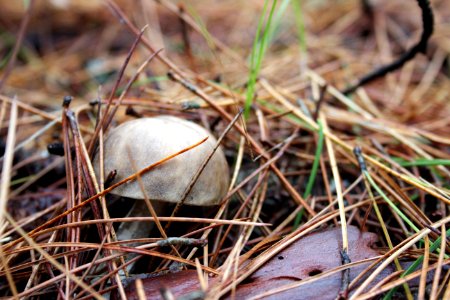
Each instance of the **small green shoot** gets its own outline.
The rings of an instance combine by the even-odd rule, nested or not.
[[[265,28],[261,38],[260,37],[269,1],[266,0],[263,9],[258,25],[254,41],[250,58],[250,71],[248,83],[245,103],[244,110],[244,119],[248,119],[250,112],[250,108],[252,104],[255,92],[255,88],[258,75],[261,68],[262,62],[268,43],[268,37],[270,33],[270,29],[272,24],[272,20],[277,2],[277,0],[273,1],[272,5]]]

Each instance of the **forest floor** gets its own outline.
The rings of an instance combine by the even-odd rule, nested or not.
[[[85,0],[81,1],[28,0],[0,2],[0,123],[1,128],[0,241],[0,296],[21,299],[127,299],[232,299],[450,299],[449,217],[450,189],[450,1],[432,0],[432,15],[425,1],[290,0],[267,1],[166,1]],[[112,199],[119,180],[111,173],[100,175],[95,172],[94,155],[104,151],[104,139],[118,125],[131,120],[168,114],[195,122],[210,131],[219,141],[229,166],[229,186],[219,205],[207,210],[185,205],[176,211],[148,212],[137,218],[126,215],[131,199]],[[155,223],[160,230],[134,241],[115,239],[123,222]],[[132,166],[136,170],[149,167],[129,180],[138,180],[159,166]],[[117,158],[131,164],[139,159],[131,154],[119,153]],[[376,69],[375,80],[361,80]],[[136,262],[130,275],[124,265]],[[387,73],[380,68],[397,61]]]

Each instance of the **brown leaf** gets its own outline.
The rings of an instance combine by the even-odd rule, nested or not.
[[[238,287],[236,295],[238,299],[243,299],[289,284],[297,282],[332,269],[341,265],[340,251],[342,247],[342,237],[340,228],[334,228],[309,235],[299,240],[282,251],[259,269],[254,274]],[[340,290],[342,273],[337,273],[322,279],[263,299],[335,299]],[[380,255],[379,253],[370,247],[378,239],[374,233],[362,233],[354,226],[348,226],[349,256],[352,262]],[[351,280],[357,276],[368,264],[349,269]],[[384,277],[387,273],[382,273],[378,278],[378,280]]]
[[[279,253],[237,287],[236,294],[236,299],[245,299],[285,285],[297,282],[326,271],[341,265],[340,251],[342,247],[341,228],[334,228],[311,234],[299,240]],[[160,288],[169,288],[175,297],[185,295],[199,289],[199,285],[196,271],[190,270],[173,274],[169,274],[143,280],[144,288],[147,299],[162,299],[159,292]],[[340,289],[342,273],[337,273],[319,280],[264,298],[265,299],[335,299],[338,295]],[[350,260],[354,262],[379,255],[380,254],[370,246],[378,239],[374,233],[362,233],[354,226],[348,226],[349,252]],[[354,279],[368,264],[350,268],[350,280]],[[134,283],[127,290],[128,299],[137,299]],[[374,284],[393,271],[389,268],[383,271],[372,284]]]

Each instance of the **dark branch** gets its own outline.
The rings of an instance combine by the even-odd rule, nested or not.
[[[431,36],[433,32],[434,24],[434,19],[432,10],[430,5],[429,0],[417,0],[417,2],[422,11],[422,23],[423,29],[421,37],[419,42],[407,51],[395,61],[389,64],[376,69],[359,79],[359,81],[354,85],[349,87],[341,92],[344,94],[349,94],[353,92],[358,88],[372,81],[400,68],[407,62],[415,57],[419,53],[425,53],[427,47],[428,41]]]

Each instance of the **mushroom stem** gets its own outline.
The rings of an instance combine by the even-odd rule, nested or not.
[[[117,238],[119,241],[137,239],[145,238],[149,237],[152,230],[155,226],[154,222],[122,222],[117,231]],[[126,217],[148,217],[150,213],[146,204],[145,201],[140,200],[136,200],[134,204],[128,213]],[[158,216],[162,214],[166,206],[165,203],[158,201],[152,201],[152,205],[155,211]],[[137,256],[136,254],[128,254],[125,261],[128,261]],[[131,271],[134,265],[135,264],[131,264],[126,267],[127,273]],[[136,243],[123,244],[129,246],[134,246],[139,245]],[[120,275],[123,275],[122,271]]]

